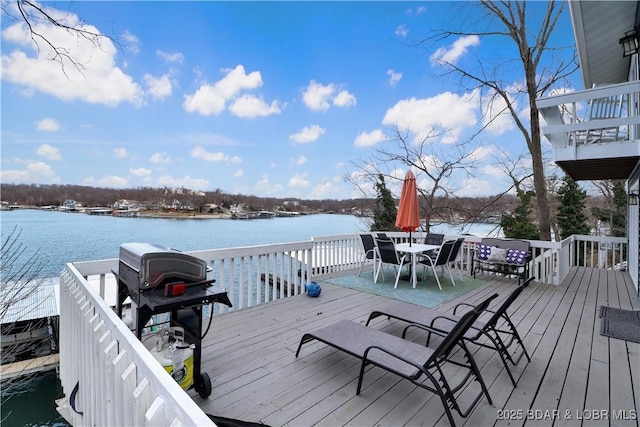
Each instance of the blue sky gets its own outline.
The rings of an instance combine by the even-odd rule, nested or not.
[[[38,22],[38,30],[66,48],[82,67],[52,62],[45,44],[35,49],[21,23],[2,21],[2,182],[87,185],[120,188],[145,186],[186,188],[271,197],[314,199],[362,197],[361,190],[343,178],[359,173],[357,165],[373,164],[376,151],[389,146],[390,129],[395,125],[419,137],[433,127],[447,131],[430,144],[444,154],[482,125],[482,103],[474,90],[461,88],[457,78],[445,75],[434,59],[462,60],[466,57],[514,58],[508,48],[483,39],[455,38],[423,48],[414,45],[434,28],[454,27],[463,17],[473,19],[478,9],[470,2],[118,2],[43,3],[50,12],[72,23],[82,21],[89,29],[115,38],[119,46],[103,38],[99,47]],[[495,195],[510,184],[494,165],[501,149],[514,157],[526,151],[522,137],[508,120],[500,120],[473,142],[476,177],[458,177],[457,196]],[[567,12],[556,34],[565,46],[574,42]],[[403,177],[406,168],[376,165],[392,176]],[[545,2],[531,2],[530,8],[544,10]],[[426,188],[432,183],[418,175],[418,184]],[[360,188],[372,194],[371,187],[364,183]],[[514,86],[522,79],[516,74],[512,75]],[[389,183],[393,191],[399,193],[396,183]]]

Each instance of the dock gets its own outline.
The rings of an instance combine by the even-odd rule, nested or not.
[[[57,353],[22,361],[5,364],[0,365],[0,377],[2,381],[9,380],[20,376],[24,376],[55,369],[58,367],[59,361],[59,354]]]

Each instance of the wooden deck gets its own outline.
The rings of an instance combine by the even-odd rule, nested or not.
[[[355,396],[360,360],[318,342],[307,343],[296,360],[295,353],[302,334],[344,318],[364,322],[372,309],[388,302],[386,298],[324,283],[320,298],[309,298],[303,295],[216,317],[203,344],[203,371],[212,376],[213,394],[205,400],[189,392],[206,413],[276,426],[347,425],[354,426],[449,425],[439,397],[379,368],[371,368],[365,376],[362,394]],[[457,424],[468,426],[519,425],[638,425],[637,412],[640,407],[640,344],[601,337],[598,309],[602,305],[626,309],[640,310],[640,305],[627,273],[575,267],[561,286],[534,283],[525,290],[509,312],[525,342],[532,362],[523,359],[512,371],[519,382],[517,388],[513,387],[498,356],[490,350],[472,347],[493,401],[493,407],[484,398],[467,419],[454,414]],[[502,299],[514,286],[514,280],[497,278],[486,285],[441,306],[438,310],[449,311],[458,302],[477,302],[497,291]],[[370,326],[396,334],[402,324],[380,317]]]

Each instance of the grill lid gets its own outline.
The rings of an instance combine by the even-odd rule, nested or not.
[[[188,283],[206,280],[207,265],[205,261],[161,245],[146,243],[125,243],[120,246],[120,272],[121,278],[130,289],[135,292],[151,289],[171,281],[180,280]]]

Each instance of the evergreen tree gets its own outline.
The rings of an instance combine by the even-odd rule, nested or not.
[[[371,226],[371,231],[389,231],[398,230],[395,226],[395,221],[397,213],[396,205],[391,193],[387,188],[382,174],[378,174],[378,179],[375,185],[377,194],[374,212],[373,222]]]
[[[590,228],[587,223],[587,218],[584,211],[586,205],[585,201],[588,194],[571,178],[566,175],[563,179],[563,183],[558,192],[560,199],[560,203],[558,207],[557,216],[558,225],[560,229],[560,238],[564,239],[572,235],[589,235]]]
[[[600,208],[596,207],[592,208],[592,214],[601,221],[609,224],[610,228],[610,236],[619,237],[626,237],[627,211],[627,194],[625,188],[624,180],[616,180],[611,187],[611,195],[606,208]]]
[[[510,238],[533,240],[539,240],[540,234],[538,229],[531,220],[531,199],[534,195],[534,192],[531,191],[527,192],[520,192],[519,196],[520,202],[514,211],[512,215],[503,215],[501,219],[500,224],[503,230],[505,237]]]

